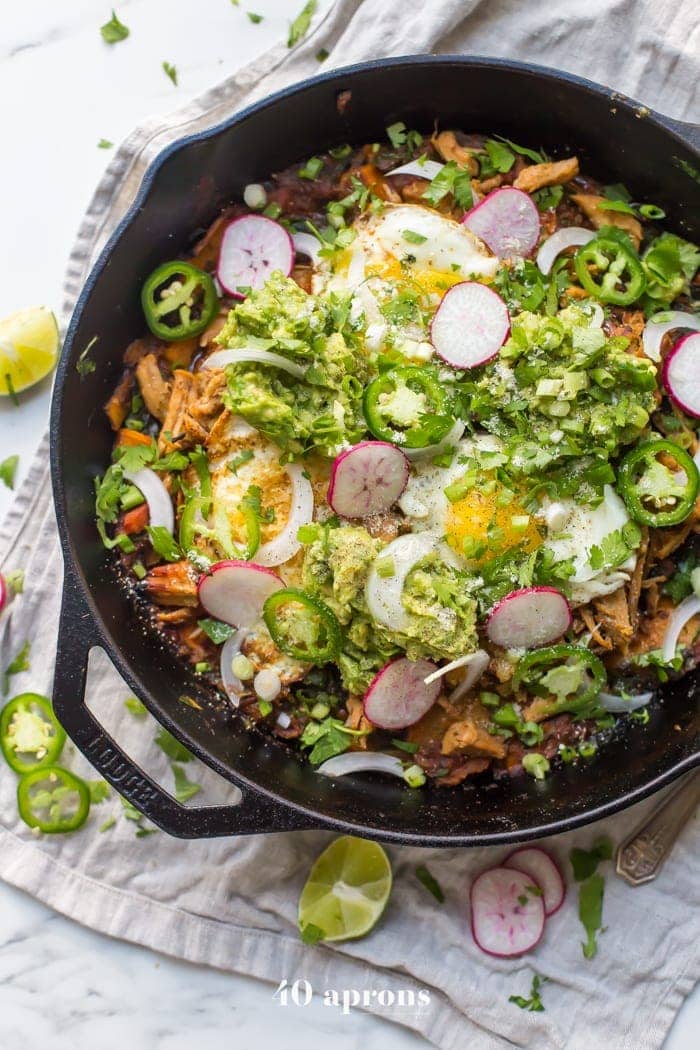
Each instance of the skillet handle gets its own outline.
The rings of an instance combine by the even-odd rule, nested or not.
[[[677,120],[658,113],[656,115],[658,120],[673,133],[683,140],[688,147],[696,152],[700,153],[700,124]]]
[[[85,695],[89,649],[103,644],[81,585],[72,568],[66,565],[53,690],[53,705],[57,717],[73,741],[104,779],[153,823],[170,835],[181,838],[201,838],[294,830],[318,826],[293,810],[242,788],[243,799],[238,805],[192,808],[182,806],[132,761],[104,729],[86,705]]]

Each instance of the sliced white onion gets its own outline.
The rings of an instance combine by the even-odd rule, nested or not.
[[[240,699],[245,687],[242,681],[233,673],[232,664],[236,656],[240,654],[242,644],[248,633],[246,629],[237,629],[222,646],[220,657],[220,674],[227,694],[233,706],[237,708],[240,703]]]
[[[401,599],[406,577],[415,565],[437,549],[439,542],[435,536],[425,532],[400,536],[388,544],[381,552],[379,560],[392,562],[394,566],[394,575],[390,577],[381,576],[377,570],[375,562],[370,571],[365,590],[365,594],[370,614],[382,625],[396,631],[405,631],[410,623],[410,618],[403,606]]]
[[[143,468],[137,472],[123,471],[123,477],[141,491],[148,505],[149,513],[149,526],[154,527],[164,527],[172,535],[174,531],[174,511],[171,496],[158,474],[149,468]]]
[[[299,232],[291,233],[294,246],[296,252],[311,259],[314,264],[318,261],[320,251],[323,246],[317,237],[309,233]]]
[[[590,308],[591,312],[589,316],[589,328],[602,327],[605,319],[604,311],[600,303],[590,300],[579,304],[584,311]]]
[[[670,310],[656,314],[647,321],[642,338],[643,348],[647,357],[656,362],[660,362],[662,340],[666,333],[675,329],[682,328],[700,331],[700,316],[683,311]]]
[[[265,350],[241,347],[242,348],[226,348],[215,351],[207,356],[200,365],[200,369],[223,368],[230,364],[248,362],[265,364],[282,369],[296,378],[303,379],[306,372],[306,368],[278,354]]]
[[[414,461],[426,458],[430,458],[439,454],[455,444],[461,439],[467,424],[461,420],[456,420],[453,426],[444,438],[438,443],[428,446],[414,449],[403,447],[401,449],[410,460]]]
[[[413,160],[390,171],[386,174],[390,176],[401,174],[413,175],[431,181],[442,171],[445,165],[436,161],[426,160],[422,162],[417,160]]]
[[[668,664],[674,657],[679,637],[687,622],[700,612],[700,598],[693,593],[683,600],[674,610],[669,618],[668,624],[662,646],[662,658]]]
[[[627,697],[621,695],[601,692],[598,697],[600,702],[600,706],[610,713],[617,714],[622,714],[636,710],[647,705],[653,697],[653,692],[647,692]]]
[[[570,247],[585,245],[596,236],[595,231],[581,227],[574,227],[560,228],[546,240],[542,244],[538,251],[536,259],[537,265],[542,273],[549,274],[555,260],[561,252]]]
[[[379,752],[358,751],[354,752],[346,752],[327,760],[317,768],[316,772],[325,776],[337,777],[360,772],[382,772],[403,778],[404,770],[401,762],[397,757]]]
[[[260,547],[256,553],[255,560],[259,565],[270,566],[281,565],[294,556],[301,546],[297,538],[299,527],[309,523],[313,520],[314,502],[313,489],[300,464],[292,463],[285,468],[291,481],[292,493],[289,517],[283,529],[272,539]]]
[[[458,700],[476,684],[488,667],[490,660],[490,656],[485,650],[479,649],[475,653],[470,654],[468,663],[464,660],[464,665],[468,667],[466,674],[462,680],[448,697],[448,702],[454,702]]]
[[[476,653],[470,653],[457,658],[446,664],[438,668],[424,679],[426,685],[430,684],[451,671],[463,666],[468,665],[473,659]]]
[[[284,711],[280,711],[277,717],[276,722],[282,729],[287,729],[291,724],[291,718],[289,714]]]

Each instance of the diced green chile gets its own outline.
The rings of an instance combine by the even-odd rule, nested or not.
[[[42,695],[28,692],[20,694],[9,701],[4,708],[0,717],[0,746],[5,759],[12,769],[21,774],[54,764],[62,751],[66,738],[65,732],[55,717],[50,700]]]
[[[19,782],[17,792],[18,811],[22,819],[28,826],[49,834],[65,833],[77,830],[86,822],[90,808],[90,792],[86,783],[70,772],[57,766],[50,766],[26,772]]]
[[[301,590],[293,588],[278,590],[268,598],[263,607],[263,618],[273,640],[281,651],[297,659],[323,665],[338,654],[341,643],[340,627],[336,616],[325,603]]]
[[[623,458],[618,471],[618,487],[629,513],[637,522],[656,527],[671,526],[684,521],[694,508],[700,486],[700,473],[694,461],[686,451],[670,440],[660,439],[642,443],[632,450]],[[643,481],[646,472],[663,452],[672,458],[685,476],[682,492],[672,494],[676,504],[670,509],[651,509],[648,505],[649,494],[644,492]]]
[[[141,294],[142,306],[147,324],[153,334],[164,341],[178,341],[193,337],[204,331],[211,322],[218,308],[218,296],[212,279],[208,274],[187,262],[174,261],[163,264],[150,274],[143,286]]]
[[[518,662],[513,676],[512,683],[515,690],[522,686],[531,693],[540,696],[550,695],[547,689],[540,684],[542,677],[556,666],[566,664],[572,660],[578,661],[590,675],[589,683],[583,690],[561,701],[554,701],[548,714],[554,714],[564,710],[574,713],[587,713],[606,681],[606,671],[601,661],[594,653],[582,646],[563,643],[527,652]]]
[[[375,437],[408,448],[419,448],[438,443],[449,431],[455,422],[447,395],[436,376],[426,369],[415,366],[398,366],[378,375],[368,386],[364,396],[363,410],[368,427]],[[424,401],[424,410],[416,408],[415,413],[411,412],[410,400],[417,404]],[[402,401],[409,408],[402,419],[400,407]],[[392,398],[397,404],[392,409]]]
[[[601,302],[619,305],[629,305],[639,298],[645,288],[646,282],[642,265],[634,250],[622,241],[612,237],[598,236],[578,250],[574,259],[577,276],[584,289]]]

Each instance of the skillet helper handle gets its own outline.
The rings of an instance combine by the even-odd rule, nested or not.
[[[242,788],[243,798],[238,805],[190,808],[181,805],[132,761],[100,724],[84,702],[90,649],[103,644],[81,585],[67,565],[60,619],[53,691],[53,704],[56,715],[70,737],[103,778],[151,821],[166,833],[181,838],[202,838],[295,830],[315,826],[307,817]]]
[[[700,124],[673,119],[661,114],[657,114],[657,118],[673,133],[682,139],[687,146],[699,153],[700,153]]]

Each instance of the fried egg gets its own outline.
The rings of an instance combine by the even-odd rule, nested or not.
[[[575,573],[570,577],[572,603],[584,604],[593,598],[611,593],[627,582],[636,565],[636,554],[632,553],[625,562],[616,568],[596,570],[590,564],[592,548],[601,546],[607,537],[623,528],[631,520],[623,502],[610,485],[605,485],[602,503],[594,507],[584,504],[577,504],[570,498],[555,502],[547,500],[543,502],[540,516],[547,528],[545,546],[554,553],[556,562],[572,559]]]

